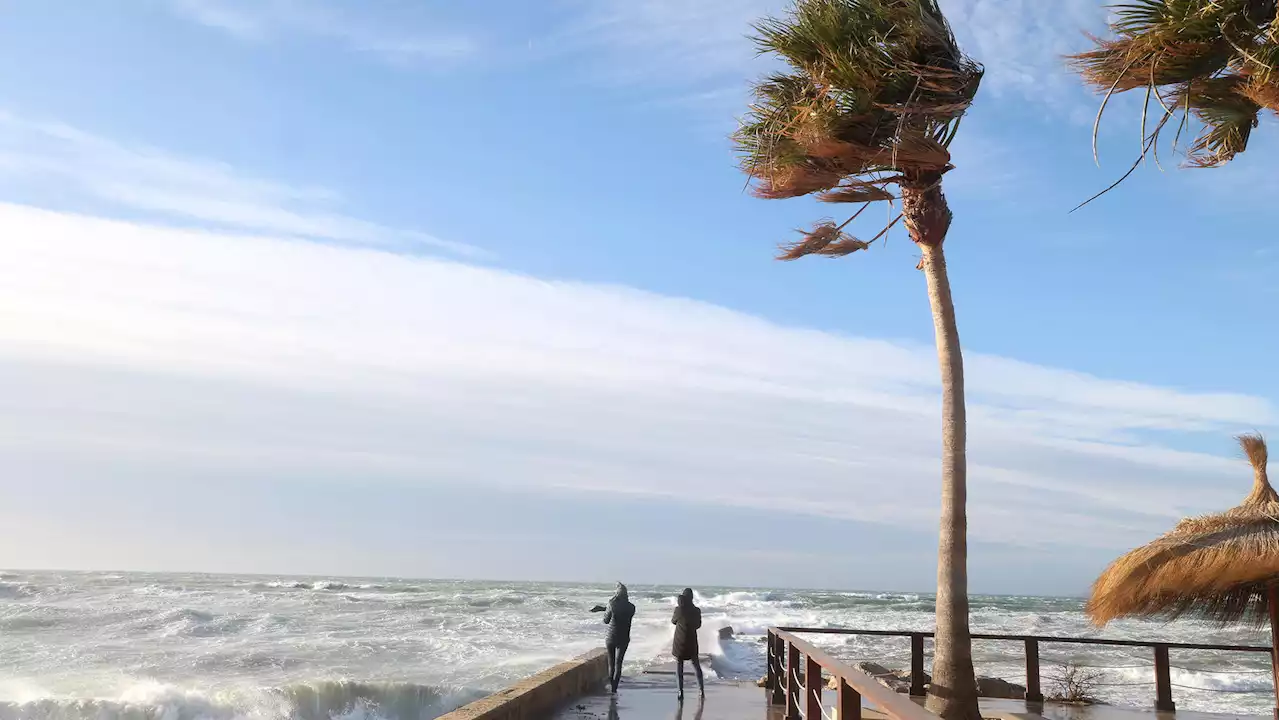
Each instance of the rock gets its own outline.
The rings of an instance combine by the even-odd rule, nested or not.
[[[1008,699],[1024,699],[1027,690],[1024,686],[1009,682],[999,678],[989,677],[977,677],[978,695],[982,697]]]
[[[719,629],[719,639],[722,640],[732,639],[734,636],[734,631],[731,626],[727,626]]]
[[[900,694],[908,694],[911,689],[911,679],[910,672],[906,670],[894,670],[885,675],[876,677],[882,684]],[[924,674],[924,681],[926,689],[930,680],[929,674]]]
[[[839,678],[835,676],[831,676],[828,680],[826,687],[832,690],[838,690],[839,686]]]
[[[861,671],[877,678],[884,676],[888,676],[894,674],[883,666],[873,662],[863,661],[857,663],[856,668]]]
[[[893,672],[893,675],[900,680],[907,683],[909,685],[911,681],[911,673],[907,670],[899,670]],[[931,677],[929,673],[923,673],[923,681],[926,686],[931,683]]]
[[[767,642],[768,640],[767,636],[762,637],[758,638],[757,642],[763,644]]]
[[[756,683],[757,687],[761,687],[762,688],[767,686],[768,682],[768,676],[762,676]]]

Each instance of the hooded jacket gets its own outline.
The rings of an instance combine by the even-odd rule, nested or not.
[[[693,595],[691,589],[686,588],[678,598],[677,605],[673,613],[672,622],[675,627],[672,650],[673,657],[677,660],[691,660],[697,663],[698,647],[697,631],[701,626],[701,611],[693,602]]]
[[[635,611],[635,606],[629,601],[626,586],[619,582],[614,595],[610,600],[602,621],[609,626],[607,631],[606,640],[606,645],[624,646],[629,643],[631,626]]]

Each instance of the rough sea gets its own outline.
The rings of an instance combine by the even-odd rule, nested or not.
[[[606,601],[613,587],[600,585],[126,573],[0,572],[0,720],[230,720],[240,718],[327,720],[426,720],[601,644],[601,617],[588,609]],[[770,625],[926,630],[932,627],[933,597],[908,593],[703,588],[695,596],[705,615],[700,647],[711,654],[714,676],[755,680],[765,673],[761,636]],[[1100,632],[1087,625],[1079,598],[972,597],[973,631],[1233,644],[1268,645],[1268,632],[1244,628],[1221,629],[1195,621],[1118,623]],[[1264,653],[1172,651],[1174,699],[1180,709],[1271,714],[1270,658]],[[1150,650],[1048,644],[1041,649],[1046,693],[1052,691],[1055,662],[1096,666],[1102,675],[1096,693],[1107,702],[1150,708],[1155,694]],[[632,585],[629,590],[638,608],[626,667],[630,674],[664,658],[670,644],[670,613],[677,588]],[[873,660],[893,669],[909,667],[908,639],[846,636],[811,636],[814,641],[851,660]],[[978,673],[1024,682],[1020,643],[974,642]],[[732,626],[734,639],[719,641],[718,629]]]

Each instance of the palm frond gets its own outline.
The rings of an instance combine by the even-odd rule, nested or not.
[[[1185,103],[1203,124],[1203,130],[1187,149],[1188,162],[1195,167],[1217,167],[1225,164],[1246,148],[1252,129],[1257,126],[1260,106],[1240,91],[1247,86],[1247,80],[1239,75],[1227,75],[1184,84],[1178,91],[1185,96]]]
[[[866,182],[855,181],[840,186],[833,190],[822,192],[816,196],[819,201],[831,203],[849,203],[887,201],[894,199],[893,194],[878,185]]]
[[[781,252],[777,258],[781,260],[794,260],[804,256],[821,252],[833,243],[843,243],[856,242],[855,238],[844,233],[841,226],[829,219],[825,219],[818,222],[809,230],[797,230],[801,235],[801,239],[780,246]]]
[[[888,201],[895,197],[885,186],[941,175],[952,167],[948,147],[959,121],[972,104],[983,74],[982,67],[963,53],[935,0],[797,0],[786,14],[755,23],[757,50],[780,57],[789,69],[761,79],[754,87],[754,100],[734,137],[742,168],[754,182],[753,194],[776,200],[818,193],[824,202]],[[863,249],[847,236],[830,236],[831,226],[824,222],[803,233],[803,239],[784,247],[783,257],[790,259],[807,254],[836,255]]]
[[[868,206],[865,206],[839,226],[829,219],[821,220],[809,230],[797,230],[802,236],[800,240],[780,246],[781,253],[776,258],[787,261],[814,254],[833,258],[846,256],[860,250],[867,250],[870,245],[886,235],[890,229],[902,219],[903,215],[899,213],[895,219],[888,223],[870,241],[864,241],[846,233],[842,230]]]
[[[1068,57],[1068,61],[1087,83],[1105,94],[1097,117],[1099,125],[1111,94],[1140,89],[1160,100],[1166,118],[1176,112],[1184,113],[1174,138],[1174,149],[1189,115],[1204,126],[1186,150],[1188,167],[1215,167],[1226,163],[1245,150],[1258,113],[1263,109],[1277,110],[1277,38],[1280,32],[1276,0],[1128,0],[1113,9],[1112,38],[1093,38],[1094,48]],[[1143,155],[1157,147],[1143,130]],[[1147,108],[1144,104],[1142,123],[1145,129]]]

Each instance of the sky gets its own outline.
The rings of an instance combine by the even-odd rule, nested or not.
[[[5,0],[0,9],[0,521],[15,541],[0,545],[0,567],[612,581],[930,591],[936,571],[940,438],[938,370],[919,254],[899,228],[870,251],[839,260],[774,261],[777,245],[831,209],[806,199],[764,202],[747,194],[728,137],[746,106],[749,82],[771,68],[749,42],[750,21],[783,7],[767,0],[569,0],[475,3],[308,0],[146,0],[108,4]],[[1183,516],[1229,508],[1246,495],[1252,478],[1231,437],[1245,431],[1277,437],[1278,298],[1276,121],[1266,117],[1246,153],[1222,170],[1180,170],[1169,151],[1092,205],[1068,212],[1125,171],[1139,149],[1139,98],[1114,98],[1099,130],[1099,167],[1089,145],[1098,100],[1061,62],[1104,28],[1107,12],[1097,0],[942,0],[962,46],[987,68],[976,103],[959,130],[945,187],[955,217],[946,246],[967,369],[971,591],[1080,595],[1111,558],[1162,533]],[[855,232],[878,231],[880,207]]]

